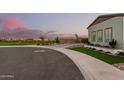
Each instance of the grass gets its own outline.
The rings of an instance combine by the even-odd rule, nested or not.
[[[120,63],[124,63],[124,57],[119,56],[115,56],[104,53],[103,53],[99,51],[92,50],[87,48],[81,48],[83,47],[79,48],[71,48],[69,49],[77,51],[83,53],[84,53],[91,56],[101,60],[107,63],[112,64]]]
[[[39,43],[40,45],[48,45],[50,43],[49,41],[45,41],[44,42],[39,40],[39,41],[37,40],[36,42],[35,40],[16,40],[16,41],[0,41],[0,46],[9,46],[9,45],[38,45]],[[51,41],[51,42],[53,42]]]
[[[0,46],[9,45],[33,45],[37,43],[33,41],[23,41],[19,40],[21,41],[0,41]]]

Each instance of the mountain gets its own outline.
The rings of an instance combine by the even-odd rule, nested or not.
[[[18,39],[25,38],[38,38],[44,34],[43,31],[39,30],[31,29],[19,28],[17,28],[12,30],[6,31],[0,31],[0,38],[14,38]]]
[[[53,39],[57,37],[62,38],[75,38],[75,34],[68,34],[60,33],[56,31],[50,31],[44,32],[40,30],[34,29],[19,28],[14,28],[16,29],[2,30],[0,32],[0,38],[4,39],[2,38],[6,39],[10,38],[17,39],[22,39],[37,38],[41,38],[39,37],[43,36],[49,39]]]

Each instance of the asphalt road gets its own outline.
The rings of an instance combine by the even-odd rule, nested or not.
[[[14,80],[80,80],[84,79],[84,78],[79,70],[73,62],[68,57],[63,54],[53,50],[41,48],[22,47],[21,47],[10,47],[6,48],[0,48],[0,80],[9,80],[7,79]]]

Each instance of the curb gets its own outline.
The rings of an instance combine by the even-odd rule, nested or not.
[[[100,60],[85,54],[75,51],[67,49],[61,48],[53,48],[47,47],[45,48],[49,48],[60,52],[64,54],[70,58],[76,65],[78,67],[82,74],[85,78],[87,80],[124,80],[124,71],[122,71],[116,68],[111,65],[104,62]]]

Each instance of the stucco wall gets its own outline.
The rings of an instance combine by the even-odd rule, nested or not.
[[[124,16],[123,18],[123,50],[124,48]]]
[[[123,48],[123,42],[124,44],[123,39],[124,41],[123,34],[124,29],[123,31],[124,28],[123,27],[124,23],[123,25],[124,18],[122,17],[115,17],[113,18],[112,18],[101,23],[95,25],[88,28],[88,32],[89,36],[88,34],[89,38],[88,36],[89,41],[93,44],[98,44],[106,46],[109,45],[108,43],[104,41],[104,30],[106,28],[112,27],[113,37],[116,41],[117,39],[117,46],[115,47],[119,48]],[[103,42],[96,42],[98,41],[94,42],[91,42],[91,34],[89,34],[93,31],[96,31],[100,29],[102,29],[103,31]]]

